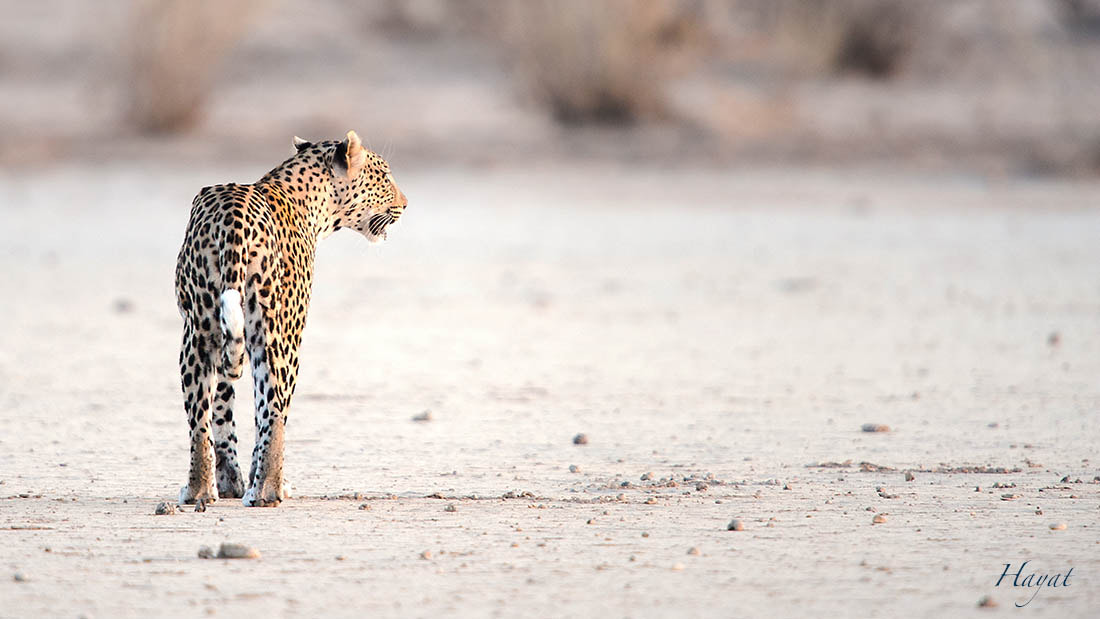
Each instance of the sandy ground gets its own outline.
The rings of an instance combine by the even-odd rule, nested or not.
[[[399,177],[412,204],[387,244],[372,246],[346,231],[321,244],[301,378],[288,425],[287,466],[297,496],[276,509],[244,509],[238,501],[220,501],[202,513],[155,516],[155,504],[175,497],[187,471],[187,441],[176,367],[180,321],[173,300],[172,272],[191,197],[203,183],[256,179],[263,170],[157,169],[141,166],[4,172],[0,188],[0,616],[606,616],[1093,616],[1100,603],[1100,467],[1095,461],[1100,403],[1100,187],[1093,185],[797,170],[689,171],[551,168],[528,172],[440,170]],[[1012,608],[1035,591],[993,586],[1006,565],[1027,560],[1027,571],[1073,573],[1068,587],[1042,590],[1025,609]],[[250,544],[263,554],[259,560],[202,560],[196,551],[226,541]],[[243,454],[251,450],[247,398],[241,398]],[[887,434],[859,431],[868,422],[890,425]],[[1000,606],[978,609],[984,595]],[[726,531],[735,517],[745,530]]]

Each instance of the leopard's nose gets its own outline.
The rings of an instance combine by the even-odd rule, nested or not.
[[[402,207],[402,208],[407,206],[407,199],[404,193],[395,185],[394,187],[395,193],[395,197],[393,203],[394,206]]]

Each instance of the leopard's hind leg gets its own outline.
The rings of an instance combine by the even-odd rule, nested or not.
[[[190,470],[187,484],[181,488],[179,499],[180,503],[194,503],[198,501],[213,501],[217,499],[214,481],[214,453],[211,426],[211,414],[215,376],[215,370],[208,336],[197,333],[192,324],[186,323],[180,357],[181,381],[190,430]]]

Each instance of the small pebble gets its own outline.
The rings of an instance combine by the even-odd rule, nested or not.
[[[570,473],[579,473],[581,472],[581,468],[575,464],[571,464],[568,469]]]
[[[642,532],[640,537],[647,538],[651,535],[647,532]]]
[[[644,503],[648,505],[656,504],[658,502],[656,498],[654,497],[648,497],[645,501]]]
[[[910,482],[914,480],[916,478],[915,477],[912,472],[907,471],[905,474],[904,478],[906,482]]]
[[[368,503],[363,503],[359,505],[358,509],[361,510],[371,510],[371,505]]]
[[[432,558],[432,554],[430,550],[426,550],[421,553],[420,554],[420,558],[424,560],[429,560]]]
[[[1066,530],[1067,528],[1067,524],[1065,523],[1055,523],[1050,525],[1050,529],[1053,530]]]
[[[215,554],[212,548],[208,546],[201,546],[197,554],[200,559],[214,559]]]
[[[647,472],[642,475],[641,474],[640,480],[643,481],[648,481],[653,479],[653,473],[651,472]]]
[[[588,444],[588,437],[583,433],[579,433],[573,437],[573,444],[578,445],[584,445]]]
[[[1058,346],[1061,342],[1061,337],[1059,332],[1053,332],[1048,335],[1047,342],[1049,346],[1054,347]]]
[[[155,515],[172,515],[177,513],[177,507],[175,504],[167,502],[160,502],[155,509]]]
[[[727,530],[732,531],[744,531],[744,526],[743,522],[739,519],[733,519],[727,526]]]
[[[994,608],[998,606],[998,603],[989,596],[985,596],[980,599],[978,603],[978,607],[983,608]]]
[[[217,554],[217,558],[224,559],[257,559],[261,556],[258,550],[242,544],[232,543],[222,543]]]
[[[449,504],[445,506],[444,511],[447,512],[454,513],[452,512],[457,512],[457,507],[453,504]]]
[[[872,520],[872,524],[882,524],[887,522],[887,517],[883,514],[876,514]]]
[[[412,421],[421,423],[428,422],[432,420],[432,414],[431,410],[424,410],[421,414],[416,415],[411,418]]]
[[[674,571],[681,571],[685,569],[685,567],[683,563],[678,562],[673,565],[671,569]]]
[[[1014,500],[1021,498],[1021,495],[1008,493],[1009,494],[1002,494],[1001,499],[1005,501],[1009,501]]]
[[[15,572],[13,575],[13,582],[26,582],[28,577],[22,572]]]
[[[861,429],[863,432],[874,433],[890,432],[890,427],[883,424],[866,423],[861,426]]]
[[[698,482],[695,487],[696,491],[706,491],[709,487],[710,486],[706,483],[702,482]]]
[[[696,547],[692,547],[688,549],[687,553],[688,555],[697,556],[701,554],[700,550]]]

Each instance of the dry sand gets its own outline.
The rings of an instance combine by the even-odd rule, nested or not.
[[[257,178],[262,170],[150,169],[145,165],[3,173],[0,193],[0,617],[284,616],[986,616],[1086,617],[1100,608],[1100,468],[1095,461],[1100,403],[1100,189],[1094,185],[809,171],[757,170],[724,174],[667,170],[437,171],[400,177],[412,204],[386,245],[372,246],[343,231],[320,246],[314,299],[288,431],[287,464],[296,497],[275,509],[245,509],[234,499],[168,516],[153,515],[157,503],[175,498],[186,473],[188,445],[175,364],[180,323],[173,300],[172,273],[192,194],[203,183]],[[1039,572],[1074,572],[1069,587],[1043,590],[1024,610],[1012,608],[1032,593],[994,585],[1006,562]],[[199,548],[229,541],[253,546],[263,557],[250,560],[199,559]],[[241,398],[243,453],[250,452],[249,398]],[[861,433],[863,423],[888,424],[889,433]],[[1004,467],[1006,474],[963,472],[969,467]],[[1000,607],[977,607],[988,594]]]

